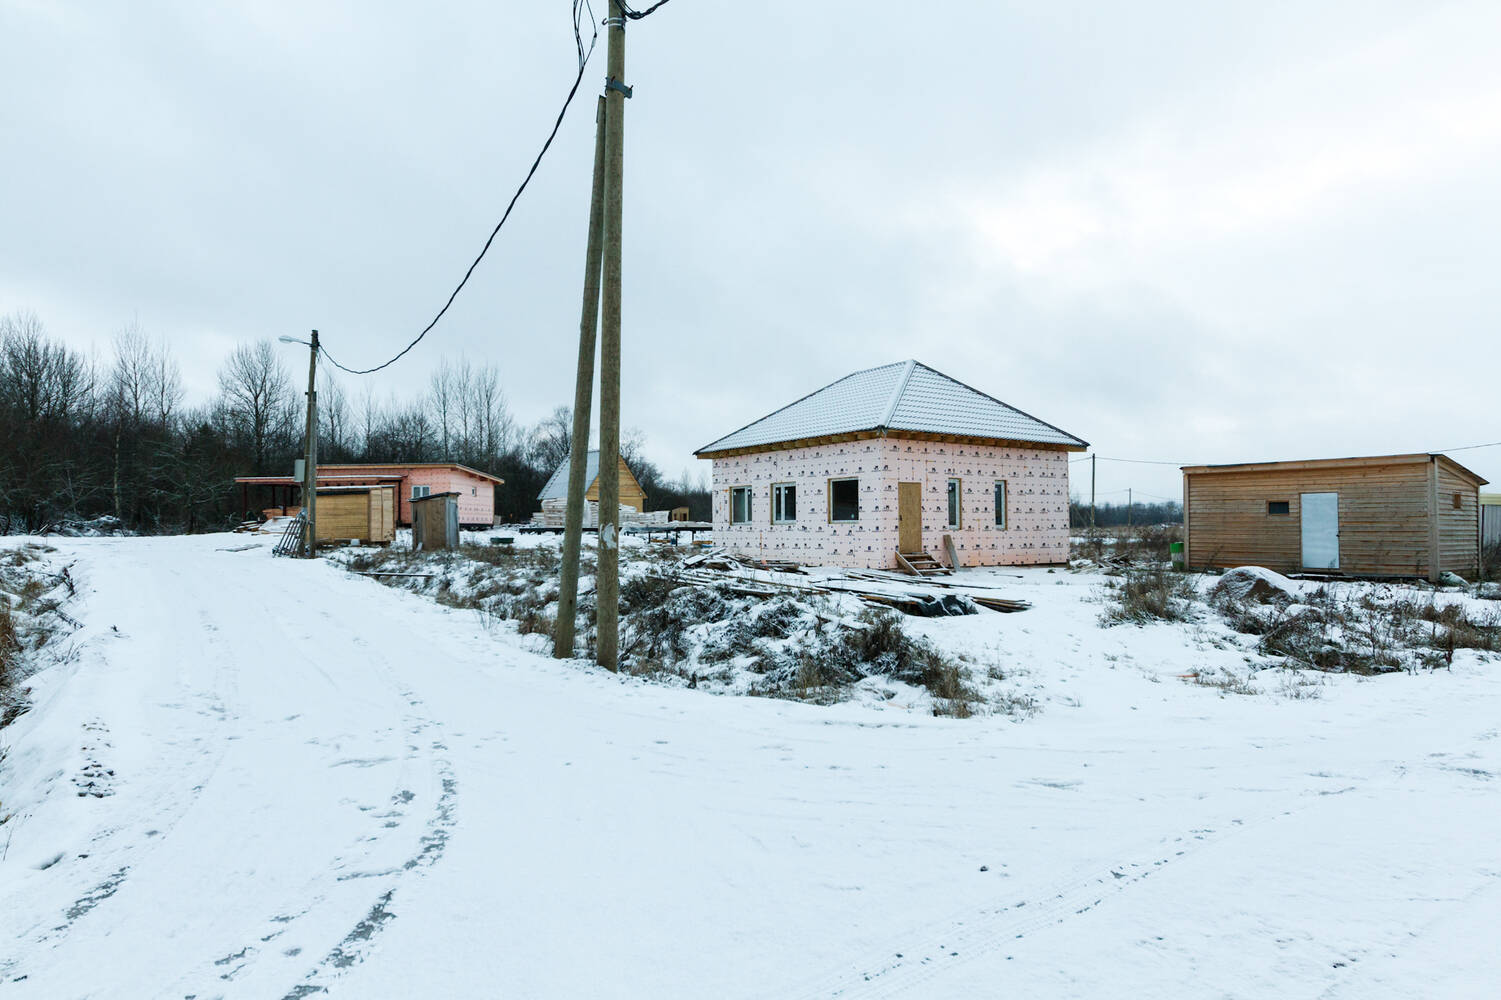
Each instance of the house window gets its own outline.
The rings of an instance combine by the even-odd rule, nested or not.
[[[431,485],[412,485],[411,499],[415,499],[430,496]]]
[[[854,522],[859,520],[859,504],[858,479],[837,479],[829,481],[829,521],[834,522]]]
[[[994,488],[994,523],[997,528],[1005,529],[1007,524],[1007,486],[1006,481],[995,481]]]
[[[949,479],[947,487],[948,509],[948,528],[957,529],[962,526],[961,479]]]
[[[1267,501],[1267,513],[1270,516],[1285,515],[1290,515],[1290,501]]]
[[[796,521],[796,484],[786,483],[784,484],[774,484],[772,488],[772,517],[773,523],[792,523]]]
[[[736,487],[731,490],[731,524],[744,524],[751,522],[752,492],[751,487]]]
[[[1462,509],[1462,494],[1457,492],[1453,494],[1453,509]]]

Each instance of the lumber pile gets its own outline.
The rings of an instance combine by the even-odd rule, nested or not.
[[[563,530],[566,524],[566,500],[558,499],[542,500],[542,510],[533,514],[531,524],[545,528]],[[622,526],[667,524],[670,512],[664,511],[639,512],[628,506],[620,505],[618,525]],[[583,525],[585,529],[597,530],[599,523],[598,514],[599,506],[597,502],[585,500]]]
[[[1028,602],[969,592],[962,584],[926,580],[914,587],[912,579],[894,574],[880,575],[880,571],[850,571],[834,576],[810,580],[801,568],[788,563],[760,563],[746,557],[718,549],[684,558],[674,578],[687,585],[706,586],[744,596],[770,597],[785,594],[850,595],[869,605],[892,608],[914,616],[937,617],[974,614],[983,609],[1009,614],[1031,608]],[[900,589],[876,589],[870,583],[901,584]],[[975,590],[996,589],[978,585]]]

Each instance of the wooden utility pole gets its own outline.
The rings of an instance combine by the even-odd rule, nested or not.
[[[554,657],[567,658],[574,654],[575,622],[585,494],[589,484],[585,480],[590,430],[596,344],[596,330],[599,314],[603,228],[606,98],[600,95],[597,105],[595,154],[588,228],[584,290],[580,329],[576,387],[569,461],[569,476],[558,607],[554,633]]]
[[[624,102],[630,91],[625,84],[625,19],[618,0],[610,0],[607,46],[604,213],[603,232],[603,276],[600,391],[601,403],[598,554],[596,576],[597,611],[596,662],[612,671],[616,669],[618,652],[619,440],[622,227]]]
[[[319,351],[319,335],[317,330],[312,330],[310,345],[309,380],[307,395],[307,405],[303,499],[306,538],[305,556],[312,559],[316,554],[316,466],[317,442],[316,369],[316,363]]]
[[[1134,526],[1133,518],[1134,510],[1134,494],[1132,488],[1128,488],[1128,529]]]

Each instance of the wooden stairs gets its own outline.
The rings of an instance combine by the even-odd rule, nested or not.
[[[952,570],[942,565],[933,557],[926,552],[904,553],[898,550],[897,555],[898,565],[907,573],[921,577],[929,577],[941,575],[952,575]]]

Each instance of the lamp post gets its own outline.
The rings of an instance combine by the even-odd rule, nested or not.
[[[317,439],[316,382],[316,362],[319,350],[318,344],[319,336],[317,330],[312,330],[310,341],[284,335],[278,339],[284,343],[304,344],[310,348],[309,373],[305,438],[305,452],[303,494],[303,505],[305,520],[305,535],[304,554],[306,558],[314,558],[316,551],[316,461]]]

